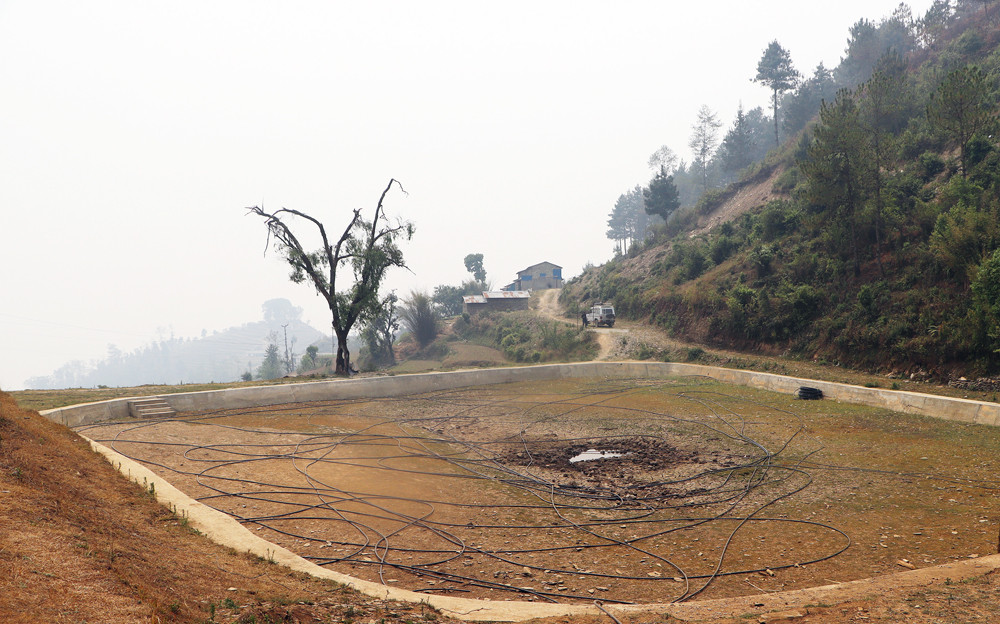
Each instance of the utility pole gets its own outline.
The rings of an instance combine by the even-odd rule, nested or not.
[[[286,373],[290,374],[292,371],[292,365],[290,357],[288,345],[287,331],[288,323],[282,325],[284,332],[285,354],[285,359]]]

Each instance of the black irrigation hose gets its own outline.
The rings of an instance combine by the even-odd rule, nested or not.
[[[341,400],[235,410],[216,410],[173,419],[134,420],[129,426],[101,424],[80,428],[89,432],[118,427],[112,438],[91,437],[140,462],[195,479],[208,493],[198,499],[218,506],[243,522],[294,539],[342,549],[336,556],[306,555],[319,565],[344,564],[374,566],[381,581],[389,569],[442,583],[421,592],[466,592],[472,587],[513,593],[550,601],[594,599],[566,587],[545,589],[519,587],[498,577],[500,573],[525,568],[529,573],[646,583],[682,583],[671,600],[687,600],[706,591],[717,578],[808,565],[834,557],[850,547],[850,536],[835,527],[810,520],[763,516],[765,509],[807,489],[812,480],[809,470],[845,470],[807,460],[818,448],[802,449],[799,460],[787,463],[781,459],[805,430],[799,416],[789,411],[766,405],[762,406],[791,418],[789,433],[773,450],[747,433],[751,424],[730,405],[755,401],[693,387],[699,380],[681,386],[646,380],[598,381],[586,392],[543,399],[491,398],[489,389],[477,389],[476,395],[460,389],[384,401],[411,407],[404,417],[379,421],[357,431],[328,431],[324,417],[352,415],[352,407],[381,400]],[[581,443],[615,446],[617,442],[666,440],[652,432],[665,429],[716,440],[734,457],[742,454],[742,461],[669,480],[620,484],[616,490],[554,482],[534,457],[545,448],[528,433],[551,425],[565,431],[567,420],[597,409],[641,419],[641,432],[554,438],[551,442],[562,446]],[[509,500],[487,504],[470,501],[429,499],[356,491],[347,484],[325,482],[317,467],[331,465],[343,470],[371,469],[373,463],[388,475],[428,477],[444,482],[498,484]],[[742,568],[728,561],[727,554],[736,536],[748,527],[774,521],[830,533],[838,542],[806,561],[769,561]],[[708,571],[686,570],[659,540],[732,524],[719,547],[719,555]],[[200,444],[155,440],[157,425],[174,422],[224,429],[263,439],[258,443]],[[569,557],[613,549],[622,563],[631,556],[663,566],[668,574],[644,577],[626,570],[581,568]],[[650,386],[685,400],[700,410],[683,416],[612,404]],[[223,419],[277,413],[304,415],[316,428],[308,432],[276,431],[234,426]],[[520,432],[500,439],[475,440],[443,432],[448,425],[475,424],[484,420],[506,423]],[[537,547],[528,538],[511,547],[485,548],[460,536],[469,529],[513,536],[519,530],[547,544]],[[289,462],[305,481],[287,485],[238,476],[242,468],[265,475],[269,462]],[[144,460],[133,447],[183,447],[179,457],[195,466],[194,470]],[[552,523],[483,522],[485,512],[513,515],[523,512],[552,514]],[[481,559],[480,567],[499,567],[494,580],[453,570],[462,558]],[[267,504],[272,513],[256,515],[234,513],[227,500]],[[528,459],[519,466],[503,459],[516,446]],[[526,563],[523,558],[562,555],[567,565],[559,566],[556,560]],[[631,527],[636,534],[624,539],[611,534],[614,527]],[[322,522],[322,538],[304,534],[305,527]],[[441,471],[423,468],[429,461],[442,466]],[[424,532],[426,539],[413,539],[412,531]],[[628,602],[623,596],[602,602]],[[459,513],[469,520],[448,520]],[[423,559],[405,564],[402,557]],[[419,415],[425,407],[435,413]]]
[[[265,459],[270,460],[283,457],[288,458],[290,454],[272,455],[262,455],[255,453],[234,452],[234,451],[225,450],[218,446],[203,446],[201,447],[197,447],[199,451],[205,452],[210,451],[219,451],[221,450],[227,453],[233,453],[244,456],[246,459],[231,460],[233,459],[227,460],[223,459],[219,460],[215,460],[215,464],[213,467],[206,469],[199,474],[198,473],[199,480],[204,485],[206,485],[202,479],[204,477],[209,476],[208,472],[216,469],[220,467],[229,467],[241,463],[255,461],[259,459]],[[494,558],[517,566],[520,562],[510,560],[505,557],[500,557],[498,553],[494,552],[493,554]],[[426,524],[422,521],[431,514],[428,513],[424,518],[420,519],[414,518],[410,519],[411,525],[419,524],[422,526],[426,527]],[[371,526],[357,525],[355,523],[351,522],[361,533],[365,534],[365,529],[371,532],[372,528]],[[588,404],[578,405],[572,407],[569,411],[574,412],[587,407],[591,407],[593,403]],[[220,495],[225,495],[228,493],[224,490],[220,490],[212,486],[208,486]],[[368,544],[358,544],[355,553],[362,551]],[[566,415],[562,413],[550,417],[550,419],[560,418]],[[480,586],[495,586],[498,584],[490,583],[486,583],[486,585],[479,581]],[[384,554],[382,557],[379,557],[381,564],[386,564],[386,558]],[[610,522],[620,522],[624,520],[623,518],[617,518],[607,521]],[[522,475],[529,477],[526,481],[530,484],[537,479],[530,478],[530,475]],[[552,504],[557,511],[559,508],[553,496]],[[190,459],[192,454],[188,450],[185,454],[185,458]],[[719,573],[718,566],[711,576],[713,578]],[[317,484],[313,482],[313,488],[314,492],[318,492]],[[547,405],[558,403],[564,403],[568,402],[565,399],[558,401]],[[726,482],[728,482],[730,478],[735,471],[731,471],[727,477]],[[392,513],[387,510],[378,506],[383,513]],[[291,455],[294,462],[297,457],[299,457],[297,453]],[[301,471],[305,477],[309,479],[307,470],[305,471]],[[476,406],[474,405],[465,411],[474,411]],[[310,465],[315,464],[318,460],[314,459],[310,461]],[[751,467],[758,462],[751,462],[746,467]],[[385,536],[381,536],[379,543],[383,542],[386,538]],[[552,596],[564,596],[566,595],[561,593],[559,594],[552,594]],[[573,524],[576,528],[580,528],[581,525],[578,523]],[[539,596],[544,595],[537,592],[531,592],[534,594]],[[607,496],[597,496],[597,498],[602,498],[607,499]],[[602,575],[614,578],[617,575]],[[598,534],[591,532],[596,537],[602,537]],[[619,496],[617,502],[619,503],[623,502]],[[385,462],[387,458],[382,458],[380,462]],[[612,396],[608,398],[613,398],[614,393],[608,393]],[[434,505],[429,501],[423,501],[429,504]],[[698,522],[700,524],[708,520],[704,520]],[[555,490],[550,485],[549,490]],[[407,436],[412,440],[414,436]],[[366,442],[371,442],[371,438],[369,438]],[[466,580],[475,580],[463,577]],[[400,444],[399,439],[395,443]],[[397,533],[403,529],[397,529]],[[757,482],[762,483],[763,479]],[[284,504],[288,504],[283,501],[280,501]],[[356,496],[354,500],[359,500]],[[690,576],[685,574],[685,578]],[[453,579],[456,575],[451,575]],[[245,428],[240,430],[247,431]],[[320,436],[316,436],[313,438],[322,437]],[[396,518],[400,517],[397,513]],[[297,537],[304,538],[302,535]],[[599,525],[605,523],[596,523]],[[396,566],[397,568],[401,568],[401,566]],[[346,517],[342,518],[347,521]],[[120,441],[120,433],[118,437]],[[253,520],[256,524],[257,520]],[[241,498],[244,495],[240,494]],[[683,571],[678,572],[683,574]],[[649,553],[648,554],[653,555],[653,553]],[[343,443],[342,441],[337,443]],[[301,450],[301,447],[297,450]],[[345,558],[341,558],[343,561]],[[707,588],[707,582],[705,586]],[[618,543],[621,544],[620,540]]]

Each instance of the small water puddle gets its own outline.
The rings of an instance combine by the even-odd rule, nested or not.
[[[584,461],[589,461],[601,459],[621,457],[624,454],[619,452],[593,449],[589,449],[569,459],[570,463],[574,463]]]

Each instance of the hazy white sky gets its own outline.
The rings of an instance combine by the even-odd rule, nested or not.
[[[402,294],[466,279],[463,256],[483,252],[489,279],[501,287],[527,266],[545,260],[561,265],[567,278],[612,256],[605,220],[619,194],[650,179],[646,158],[665,143],[689,161],[687,142],[699,105],[708,104],[728,127],[741,100],[746,108],[768,104],[768,90],[750,81],[765,46],[775,38],[790,51],[797,68],[808,76],[819,61],[834,68],[843,54],[850,25],[863,16],[876,21],[892,12],[897,0],[664,2],[405,2],[97,1],[0,0],[0,389],[19,389],[28,377],[48,374],[67,361],[101,359],[111,343],[126,351],[162,337],[189,337],[261,319],[261,302],[281,296],[306,309],[304,319],[326,330],[329,312],[308,285],[292,285],[277,254],[264,255],[265,229],[244,207],[293,208],[315,215],[336,231],[355,207],[372,208],[390,177],[400,180],[409,194],[391,193],[389,212],[415,222],[417,233],[404,252],[412,272],[393,272],[387,285]],[[921,16],[932,0],[908,3]]]

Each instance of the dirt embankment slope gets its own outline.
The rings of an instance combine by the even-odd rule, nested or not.
[[[143,622],[303,622],[447,620],[426,607],[369,599],[335,584],[291,572],[279,566],[216,545],[187,527],[186,522],[152,500],[140,485],[130,483],[74,432],[17,406],[9,394],[0,392],[0,622],[7,624],[77,622],[112,624]]]
[[[692,235],[701,234],[722,223],[728,222],[753,209],[763,206],[772,200],[778,198],[779,194],[774,191],[774,185],[778,178],[785,170],[781,167],[777,167],[768,174],[760,176],[759,180],[735,184],[732,193],[721,205],[699,219],[697,228],[693,231]]]

